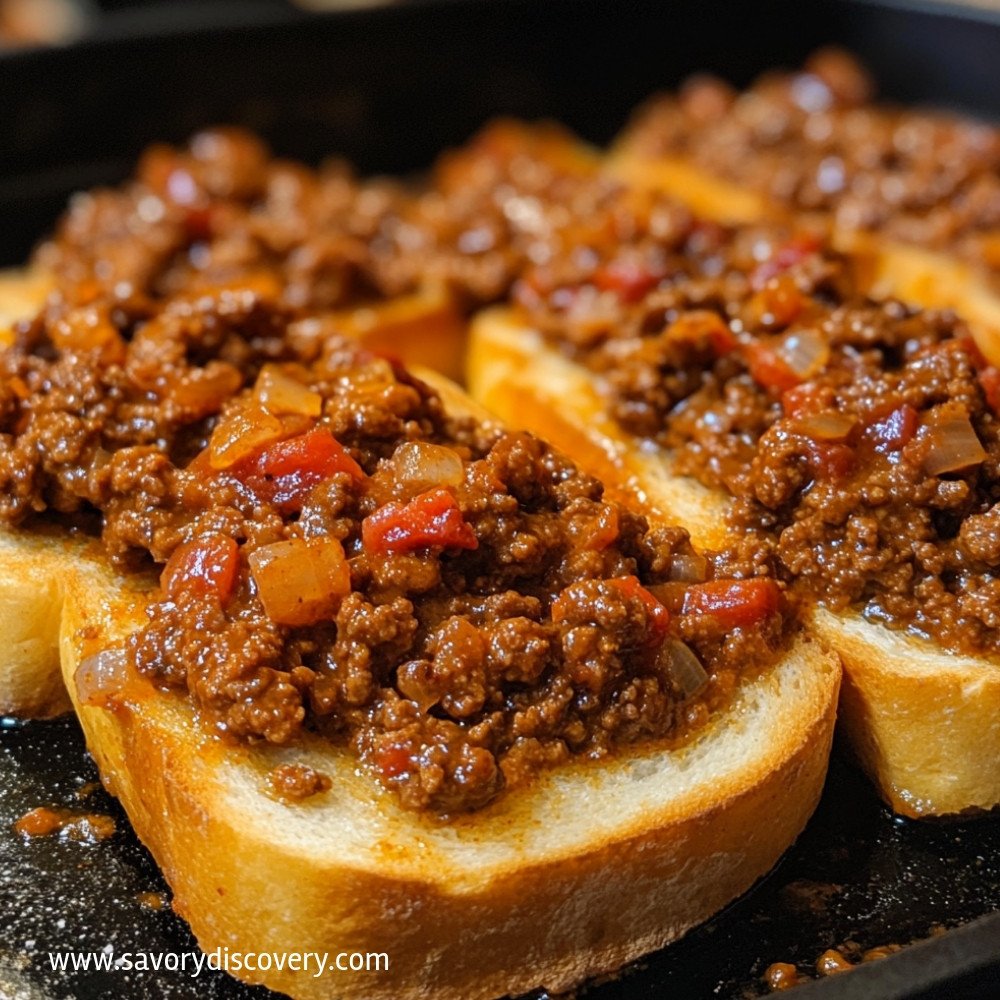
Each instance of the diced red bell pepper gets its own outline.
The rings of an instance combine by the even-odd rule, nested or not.
[[[594,285],[601,290],[615,292],[623,302],[634,303],[639,301],[658,284],[663,275],[645,264],[636,260],[619,259],[610,262],[600,267],[594,272],[592,280]]]
[[[1000,370],[993,366],[988,366],[979,371],[978,378],[988,406],[994,413],[1000,415]]]
[[[786,271],[819,249],[821,245],[819,238],[808,233],[793,238],[774,253],[772,257],[758,265],[751,274],[750,279],[751,286],[756,290],[762,289],[770,279]]]
[[[738,342],[725,320],[718,314],[710,310],[693,310],[679,316],[668,328],[666,334],[668,339],[676,341],[696,343],[706,339],[716,357],[721,357],[731,352],[738,346]]]
[[[876,451],[883,453],[900,451],[913,439],[919,427],[919,415],[915,409],[906,403],[892,411],[882,419],[871,425],[870,432],[874,438]]]
[[[408,552],[430,546],[470,550],[478,548],[478,541],[471,527],[466,523],[453,495],[444,488],[436,488],[419,495],[407,503],[388,503],[362,521],[362,541],[366,550],[376,554]]]
[[[294,437],[270,444],[257,454],[233,467],[230,471],[263,501],[274,504],[284,513],[299,511],[312,488],[339,472],[344,472],[361,482],[365,477],[364,471],[327,429],[318,427]]]
[[[650,644],[659,645],[666,636],[669,628],[671,616],[668,610],[651,592],[641,585],[637,577],[633,576],[627,576],[610,580],[622,593],[629,597],[640,599],[646,608],[647,616],[650,632]]]
[[[239,558],[238,545],[234,539],[220,534],[211,534],[182,544],[172,553],[165,566],[160,579],[161,587],[168,597],[175,600],[185,592],[202,596],[213,592],[223,605],[229,600],[234,592],[239,570]]]
[[[780,590],[775,580],[754,578],[746,580],[715,580],[689,586],[685,595],[683,613],[708,615],[714,618],[722,628],[729,629],[754,625],[775,613],[780,605]]]
[[[854,471],[856,458],[854,449],[845,443],[828,441],[812,440],[809,443],[809,460],[811,468],[818,479],[834,481],[844,479]]]
[[[784,391],[781,397],[781,405],[786,416],[793,417],[800,417],[815,413],[828,408],[828,395],[823,388],[811,383],[802,383]]]
[[[802,380],[778,354],[773,348],[759,341],[752,341],[744,346],[745,357],[751,377],[764,388],[777,393],[785,393],[801,384]]]

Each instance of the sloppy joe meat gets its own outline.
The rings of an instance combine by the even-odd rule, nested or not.
[[[643,519],[603,497],[601,485],[534,438],[450,416],[435,393],[396,364],[339,338],[321,316],[305,317],[252,282],[110,309],[105,300],[50,309],[19,329],[17,345],[0,355],[1,513],[9,523],[29,523],[41,513],[79,521],[97,518],[107,557],[126,572],[161,565],[160,596],[148,608],[148,623],[110,655],[161,686],[187,691],[202,715],[228,738],[289,745],[308,730],[348,747],[409,807],[447,813],[476,808],[552,765],[604,756],[618,746],[649,738],[679,739],[726,701],[740,677],[764,668],[782,644],[785,620],[780,588],[770,579],[716,579],[713,559],[695,556],[683,530],[650,530]],[[99,671],[104,688],[122,673],[105,658]],[[291,778],[292,796],[319,787]]]

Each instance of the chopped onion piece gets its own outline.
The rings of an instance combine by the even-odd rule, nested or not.
[[[432,488],[442,486],[456,486],[462,483],[464,478],[464,465],[462,459],[455,451],[447,447],[425,442],[408,442],[399,446],[393,454],[392,463],[396,476],[405,486],[408,494],[420,493]]]
[[[131,676],[125,651],[121,649],[110,649],[88,656],[81,661],[76,670],[74,678],[77,695],[81,703],[89,706],[106,707],[123,691]]]
[[[780,358],[796,376],[804,381],[820,372],[828,362],[830,354],[829,344],[818,330],[806,329],[788,333],[778,342],[777,351]]]
[[[847,438],[855,426],[856,420],[848,415],[828,410],[801,418],[797,422],[798,428],[805,434],[813,439],[825,441],[841,441]]]
[[[287,432],[280,420],[258,406],[248,405],[236,409],[227,414],[214,429],[209,444],[209,465],[216,470],[229,468],[263,446],[284,436]]]
[[[956,471],[980,464],[987,456],[968,417],[962,416],[945,420],[940,423],[929,425],[927,429],[927,452],[924,461],[925,471],[932,476]]]
[[[708,682],[708,674],[695,654],[687,644],[677,639],[666,639],[658,654],[658,665],[666,671],[682,693],[684,698],[689,698],[700,692]]]
[[[218,361],[213,361],[203,368],[193,368],[171,387],[170,396],[173,405],[183,412],[185,421],[192,421],[219,412],[224,402],[240,389],[242,382],[242,376],[232,365]]]
[[[672,556],[669,579],[676,582],[696,583],[705,581],[708,573],[708,559],[696,553],[679,553]]]
[[[320,394],[310,389],[300,381],[273,364],[266,364],[262,368],[255,384],[254,392],[259,403],[271,414],[296,414],[315,417],[320,415],[322,408],[322,398]]]
[[[342,600],[351,590],[350,568],[338,539],[322,537],[308,540],[297,538],[264,546],[252,552],[248,559],[260,599],[268,616],[276,623],[295,626],[309,625],[334,616]]]

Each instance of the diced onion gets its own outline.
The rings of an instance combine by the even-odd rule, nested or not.
[[[708,682],[708,674],[690,647],[680,640],[668,638],[663,644],[658,654],[658,665],[666,671],[682,693],[684,698],[692,697],[701,691]]]
[[[464,464],[460,456],[450,448],[425,442],[407,442],[398,447],[392,456],[392,464],[397,479],[404,483],[408,494],[420,493],[432,488],[442,486],[456,486],[462,483],[464,476]]]
[[[234,410],[225,416],[214,429],[209,444],[209,463],[213,469],[224,469],[229,468],[261,447],[284,436],[286,432],[280,420],[258,406],[248,405]]]
[[[78,700],[86,705],[106,708],[125,687],[131,676],[125,651],[120,649],[110,649],[88,656],[81,661],[76,670],[74,678]]]
[[[315,417],[320,415],[322,408],[322,396],[272,363],[263,366],[255,384],[254,392],[259,403],[271,414],[296,414]]]
[[[822,370],[829,360],[830,352],[828,343],[819,331],[806,329],[789,333],[780,339],[777,346],[777,352],[781,359],[794,374],[803,380],[810,378]]]
[[[928,426],[927,451],[924,463],[925,470],[929,475],[934,476],[967,468],[981,463],[987,456],[967,416],[961,416]]]
[[[825,441],[841,441],[847,438],[855,426],[856,420],[848,415],[832,411],[826,411],[800,418],[797,422],[798,428],[805,434],[813,439]]]
[[[186,420],[195,420],[218,412],[224,401],[238,391],[242,383],[241,374],[232,366],[224,362],[212,361],[204,368],[194,368],[170,388],[170,397],[173,405],[183,412]]]
[[[707,578],[708,566],[708,560],[703,556],[696,553],[679,553],[672,556],[669,577],[671,581],[690,583],[702,582]]]
[[[261,547],[250,554],[248,559],[260,599],[268,616],[276,623],[294,626],[310,625],[334,616],[342,600],[351,590],[350,569],[340,542],[333,538],[318,538],[307,540],[296,538]]]

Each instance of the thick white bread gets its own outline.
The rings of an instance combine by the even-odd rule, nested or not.
[[[942,653],[926,642],[870,624],[857,614],[835,614],[820,608],[815,611],[810,628],[839,652],[845,669],[841,690],[840,723],[855,754],[895,812],[912,817],[954,814],[990,808],[1000,802],[1000,664],[983,659]]]
[[[0,272],[0,348],[10,341],[10,328],[19,320],[31,315],[42,306],[48,293],[51,289],[51,281],[45,274],[37,269],[13,269]]]
[[[70,706],[59,670],[59,629],[65,584],[80,559],[94,552],[94,543],[69,540],[56,530],[24,532],[5,530],[0,533],[0,647],[4,651],[0,663],[0,715],[14,715],[32,718],[46,718],[68,711]]]
[[[607,169],[622,180],[637,187],[662,191],[684,202],[697,216],[724,224],[737,224],[772,221],[794,221],[826,231],[832,246],[853,258],[864,288],[875,298],[893,297],[927,309],[954,309],[966,320],[982,351],[995,364],[1000,364],[1000,294],[990,274],[950,255],[882,238],[875,234],[830,227],[828,222],[812,216],[792,217],[785,207],[733,183],[707,174],[701,167],[677,157],[648,158],[631,149],[627,139],[619,142],[608,158]]]
[[[932,644],[891,631],[849,612],[838,617],[818,610],[812,626],[842,657],[846,674],[839,716],[854,752],[893,809],[907,816],[944,815],[991,808],[1000,803],[1000,664],[982,658],[960,657],[936,649]],[[697,545],[710,548],[725,545],[727,498],[690,479],[671,474],[669,454],[624,435],[606,414],[598,377],[549,348],[537,333],[518,324],[509,312],[500,309],[483,313],[473,323],[468,362],[468,384],[473,397],[507,422],[541,433],[614,488],[614,492],[662,518],[687,527]]]
[[[58,636],[65,566],[60,567],[50,550],[53,534],[41,532],[15,532],[0,529],[0,647],[5,651],[0,666],[0,715],[14,715],[29,718],[45,718],[68,711],[70,707],[59,672]],[[49,289],[49,281],[35,272],[13,270],[0,272],[0,349],[10,341],[12,325],[41,306]]]
[[[386,952],[389,972],[330,973],[322,979],[287,972],[261,975],[258,981],[295,997],[466,1000],[520,993],[536,986],[559,990],[620,966],[679,937],[745,890],[771,867],[804,826],[821,793],[834,722],[840,666],[817,643],[802,639],[763,680],[744,686],[732,708],[682,751],[637,750],[612,761],[558,769],[480,813],[441,826],[401,809],[345,752],[318,741],[290,749],[227,746],[208,735],[187,701],[136,680],[114,710],[77,705],[90,748],[108,786],[122,801],[137,832],[161,866],[174,894],[174,907],[190,923],[202,949]],[[82,562],[68,585],[63,627],[63,670],[70,689],[81,656],[109,646],[142,620],[142,596],[128,593],[97,561]],[[300,805],[284,805],[265,794],[265,775],[276,763],[305,762],[333,777],[332,791]]]

